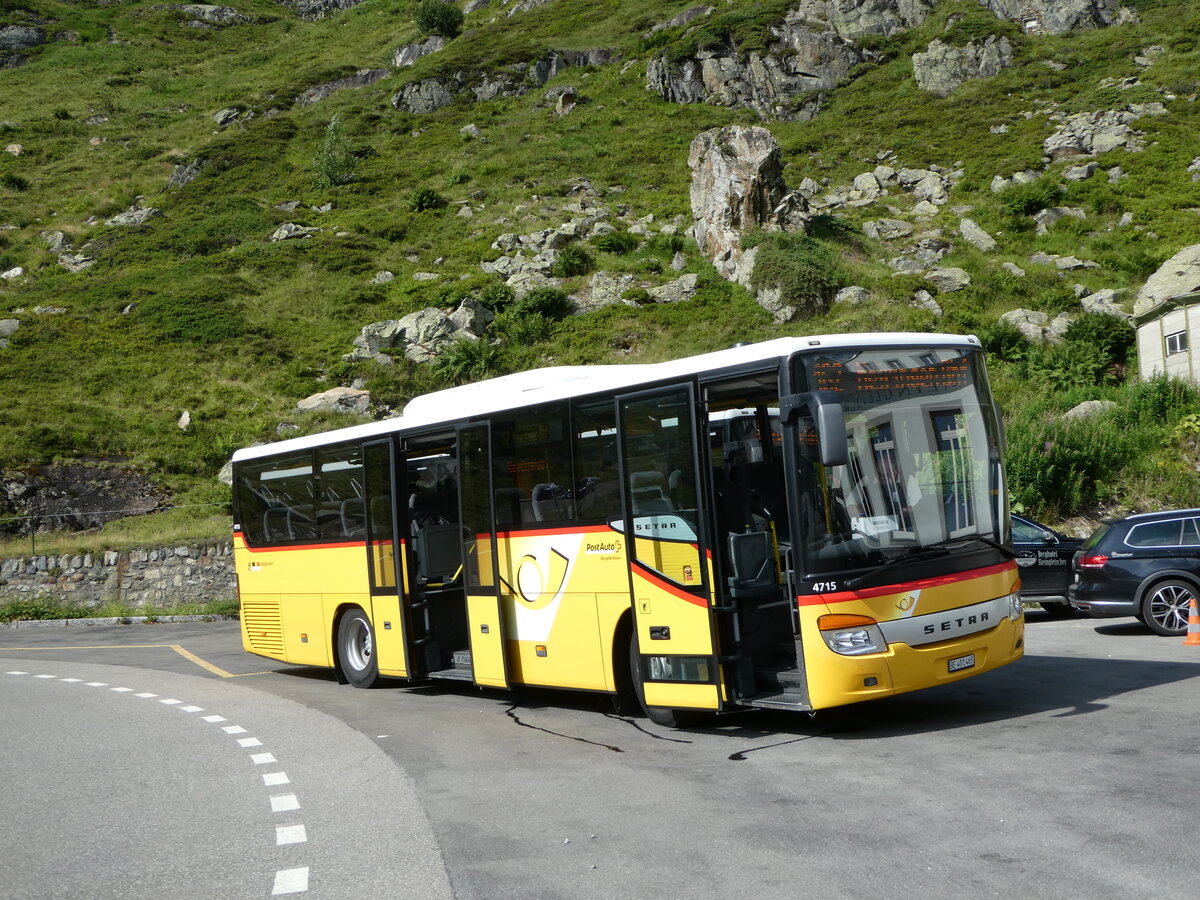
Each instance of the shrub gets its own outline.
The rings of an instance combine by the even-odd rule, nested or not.
[[[1136,330],[1124,320],[1115,316],[1098,313],[1085,313],[1072,322],[1063,337],[1068,345],[1082,345],[1096,347],[1110,359],[1119,363],[1125,363],[1136,340]]]
[[[343,132],[339,117],[334,115],[327,127],[320,147],[313,161],[313,168],[316,185],[320,188],[329,188],[349,183],[355,179],[354,165],[355,157],[350,145]]]
[[[464,18],[463,12],[457,5],[439,0],[423,0],[417,5],[414,16],[416,24],[421,33],[427,35],[437,34],[450,38],[458,37]]]
[[[1110,484],[1130,458],[1132,445],[1126,433],[1113,419],[1099,418],[1084,420],[1043,420],[1027,422],[1008,428],[1009,443],[1006,460],[1012,498],[1040,518],[1072,515],[1108,499],[1111,492]]]
[[[979,328],[977,335],[985,352],[988,356],[1011,362],[1023,359],[1031,346],[1016,326],[1006,321],[997,321]]]
[[[479,301],[494,312],[499,313],[508,308],[515,298],[515,293],[512,288],[503,282],[496,281],[485,285],[480,292]]]
[[[1026,216],[1053,205],[1059,198],[1061,191],[1059,183],[1051,177],[1044,176],[1031,182],[1013,184],[1006,187],[997,194],[998,199],[1004,209],[1013,216]]]
[[[638,237],[626,231],[618,230],[595,236],[591,239],[591,243],[598,251],[616,254],[622,254],[630,252],[639,246],[640,242]]]
[[[649,304],[653,302],[653,298],[645,287],[633,287],[625,290],[621,295],[621,300],[628,301],[641,305]]]
[[[490,329],[498,335],[507,343],[525,347],[542,342],[553,336],[558,327],[558,323],[540,313],[533,312],[521,315],[509,313],[498,316]]]
[[[497,348],[483,338],[474,340],[464,339],[455,341],[439,355],[435,364],[435,368],[439,375],[455,384],[462,384],[483,379],[498,373],[500,354]]]
[[[564,319],[572,313],[573,305],[569,297],[561,290],[554,288],[538,288],[531,291],[522,298],[514,302],[511,307],[511,312],[515,315],[521,315],[540,314],[553,321]]]
[[[422,212],[427,210],[440,209],[447,206],[447,201],[435,190],[428,187],[415,189],[408,201],[408,209],[413,212]]]
[[[12,173],[4,173],[0,178],[0,186],[2,186],[16,192],[22,192],[27,191],[30,185],[29,181],[25,177]]]
[[[1046,346],[1032,351],[1025,362],[1026,376],[1033,381],[1057,391],[1065,391],[1077,387],[1100,384],[1112,361],[1100,348],[1079,343]]]
[[[570,244],[559,251],[553,266],[553,274],[558,277],[567,278],[582,275],[591,271],[595,265],[592,258],[583,247],[576,244]]]
[[[837,290],[846,285],[846,275],[837,253],[822,242],[805,234],[771,234],[762,240],[751,278],[752,286],[760,290],[779,290],[781,303],[796,307],[803,316],[812,316],[823,312]]]

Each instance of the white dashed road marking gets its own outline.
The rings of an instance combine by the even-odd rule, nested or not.
[[[308,891],[309,866],[277,870],[274,877],[272,896],[304,893]],[[308,843],[305,824],[294,824],[275,827],[276,846]],[[294,811],[300,809],[300,802],[295,793],[269,796],[273,813]],[[285,772],[263,773],[264,788],[291,784],[290,779]],[[172,698],[159,699],[160,703],[186,713],[202,712],[204,708],[194,705],[181,705],[184,701]],[[250,753],[250,760],[255,765],[277,763],[276,757],[270,752]],[[38,673],[34,678],[44,680],[56,679],[64,683],[81,683],[83,679]],[[263,746],[261,740],[255,737],[239,738],[236,743],[243,749]],[[247,729],[239,725],[222,726],[222,731],[231,736],[247,733]],[[228,721],[224,716],[213,714],[200,717],[205,723],[214,724]],[[117,693],[133,693],[134,688],[120,686],[109,689]],[[160,696],[151,692],[135,693],[138,698],[151,699]],[[32,674],[26,671],[13,670],[4,673],[11,676],[26,676]],[[89,687],[108,687],[107,682],[85,682]]]

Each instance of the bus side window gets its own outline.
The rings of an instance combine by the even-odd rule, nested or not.
[[[613,401],[609,400],[575,400],[572,405],[572,447],[576,482],[574,487],[575,511],[578,520],[585,522],[601,521],[610,522],[621,516],[619,475],[617,464],[615,407]]]

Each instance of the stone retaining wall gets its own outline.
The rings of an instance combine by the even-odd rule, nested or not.
[[[0,560],[0,603],[23,599],[51,598],[86,610],[110,601],[122,603],[134,608],[159,609],[186,603],[199,603],[230,598],[236,594],[236,579],[231,543],[194,547],[184,546],[77,555],[35,556]]]

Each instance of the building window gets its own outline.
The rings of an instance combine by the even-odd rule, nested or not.
[[[1172,355],[1188,351],[1188,339],[1186,331],[1181,331],[1166,335],[1165,339],[1166,351],[1166,355]]]

